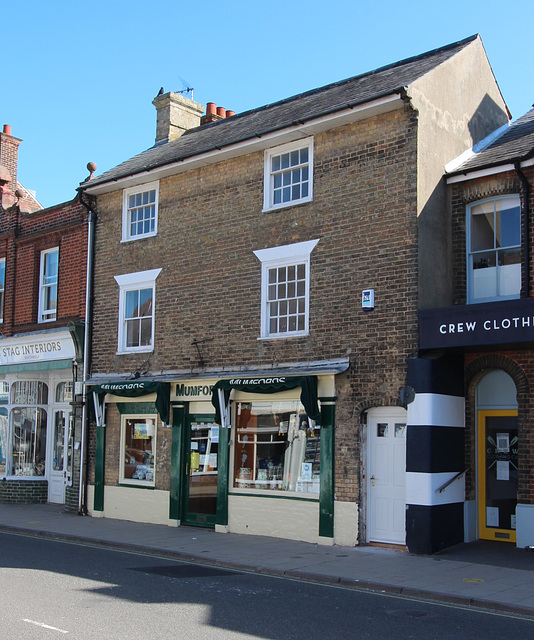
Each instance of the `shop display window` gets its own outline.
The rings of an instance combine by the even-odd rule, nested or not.
[[[154,486],[155,458],[156,416],[123,416],[122,420],[121,439],[122,452],[121,459],[121,470],[120,479],[123,483],[150,486]]]
[[[30,405],[44,405],[48,404],[48,385],[40,381],[33,381],[18,381],[14,383],[11,388],[11,404]]]
[[[12,467],[10,475],[28,477],[45,475],[47,418],[47,413],[44,409],[35,407],[14,407],[11,412]]]
[[[236,403],[234,462],[234,478],[233,485],[235,489],[246,490],[277,492],[281,491],[311,494],[318,494],[320,485],[320,427],[311,422],[299,401],[290,401],[271,402],[254,401]]]

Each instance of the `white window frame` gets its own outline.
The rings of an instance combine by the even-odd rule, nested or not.
[[[142,352],[152,352],[154,348],[155,310],[155,282],[162,268],[116,276],[115,279],[120,288],[119,301],[118,342],[118,354]],[[126,296],[127,292],[136,290],[152,288],[152,328],[150,345],[145,345],[134,347],[126,347],[126,341],[127,336],[125,312],[126,310]]]
[[[470,304],[516,299],[520,298],[520,291],[514,295],[502,295],[490,296],[482,298],[473,299],[474,291],[474,278],[473,259],[477,252],[471,251],[473,208],[483,204],[493,203],[493,209],[495,214],[495,202],[513,201],[517,202],[521,213],[521,206],[520,197],[516,194],[506,194],[476,201],[467,205],[466,210],[467,223],[466,224],[466,249],[467,303]],[[512,249],[517,248],[521,253],[522,243],[522,239],[521,218],[519,225],[520,239],[520,244],[501,248],[504,249],[508,248]],[[500,248],[494,247],[477,253],[483,253],[498,252]],[[518,266],[521,274],[523,269],[522,259]],[[519,284],[521,288],[521,281],[522,275],[521,275]]]
[[[259,259],[262,265],[261,282],[261,324],[260,339],[276,339],[309,335],[310,268],[310,256],[319,239],[307,241],[293,244],[254,251],[255,256]],[[303,330],[289,331],[270,334],[269,299],[268,301],[269,269],[278,267],[298,265],[304,263],[306,270],[305,295],[305,326]]]
[[[264,198],[263,211],[266,212],[311,201],[313,200],[313,136],[266,150],[264,156]],[[277,156],[299,150],[304,148],[308,148],[308,195],[306,196],[275,204],[274,199],[274,185],[275,175],[272,170],[272,159]],[[299,165],[298,168],[306,165]],[[285,172],[292,170],[289,168]]]
[[[122,242],[132,241],[157,235],[158,217],[159,189],[159,182],[158,181],[140,185],[123,190],[122,221]],[[131,196],[148,192],[153,190],[155,191],[154,216],[154,229],[148,233],[131,234],[131,211],[129,207],[129,199]]]
[[[59,264],[59,247],[57,246],[41,251],[40,257],[40,269],[39,292],[38,317],[38,323],[42,323],[55,321],[57,318],[58,296]],[[47,261],[47,256],[53,253],[57,253],[58,272],[55,281],[46,282],[45,266]],[[55,287],[56,293],[56,309],[47,309],[45,302],[48,289],[53,287]]]
[[[0,324],[4,322],[4,317],[5,295],[5,287],[6,265],[6,258],[0,258],[0,272],[3,276],[3,278],[0,278]]]
[[[141,413],[137,414],[129,414],[121,415],[120,449],[119,460],[119,483],[125,485],[148,487],[155,487],[156,458],[157,448],[156,444],[157,440],[157,427],[158,423],[156,414],[150,414]],[[128,420],[152,420],[154,427],[154,433],[152,437],[152,448],[151,450],[153,458],[153,475],[151,480],[142,479],[126,478],[124,472],[125,468],[126,438],[126,425]]]

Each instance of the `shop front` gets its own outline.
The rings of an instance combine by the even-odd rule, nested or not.
[[[414,490],[408,498],[407,517],[408,545],[411,551],[429,553],[458,542],[482,539],[514,543],[521,547],[534,545],[534,513],[528,479],[528,461],[532,455],[530,448],[530,400],[532,348],[534,341],[534,302],[531,298],[507,301],[420,311],[420,339],[421,357],[409,362],[409,383],[415,391],[414,400],[408,407],[407,471],[411,472]],[[429,490],[421,491],[423,484]]]
[[[75,349],[69,330],[53,331],[0,340],[0,480],[0,502],[10,502],[65,503],[67,488],[72,487],[73,481],[75,452],[80,449],[80,442],[75,441],[74,420],[72,403],[74,399]]]
[[[316,374],[292,375],[282,372],[245,377],[188,378],[160,381],[117,379],[91,386],[96,418],[94,480],[89,488],[91,514],[143,521],[214,528],[217,532],[235,532],[288,538],[333,545],[335,534],[334,511],[334,436],[335,414],[334,381],[337,368]],[[357,536],[357,521],[347,519],[341,509],[338,526],[350,528],[353,538]],[[168,389],[167,409],[161,399],[163,386]]]

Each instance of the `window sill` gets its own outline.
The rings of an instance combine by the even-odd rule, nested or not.
[[[148,348],[138,348],[130,350],[118,351],[117,350],[116,355],[128,355],[140,353],[149,353],[154,351],[154,349],[152,346]]]
[[[140,482],[132,482],[124,481],[119,482],[117,486],[122,487],[136,488],[143,489],[149,489],[154,490],[155,488],[155,484],[143,484]]]
[[[270,207],[262,209],[262,213],[269,213],[274,212],[281,209],[286,209],[286,208],[308,203],[313,201],[313,197],[309,197],[311,198],[302,199],[280,204],[270,206]]]
[[[157,232],[152,233],[140,235],[128,238],[128,237],[124,238],[126,237],[121,238],[121,243],[126,243],[153,237],[157,236]]]
[[[258,340],[278,340],[287,339],[304,338],[310,336],[310,332],[304,332],[300,333],[288,334],[284,334],[269,336],[261,336],[256,339]]]
[[[317,502],[319,499],[319,494],[315,494],[303,492],[288,491],[264,489],[240,489],[234,488],[229,490],[229,495],[240,496],[275,498],[304,500],[313,502]]]

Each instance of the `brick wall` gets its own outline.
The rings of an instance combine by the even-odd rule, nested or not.
[[[129,373],[135,370],[153,372],[197,369],[198,359],[193,340],[209,339],[202,352],[208,367],[262,366],[351,357],[350,370],[337,378],[336,495],[341,501],[358,499],[361,438],[360,413],[368,407],[399,404],[399,388],[405,384],[406,359],[416,354],[417,265],[416,188],[416,121],[410,107],[318,135],[314,139],[314,201],[262,214],[264,153],[255,153],[164,179],[160,182],[158,236],[121,244],[122,191],[99,196],[96,244],[93,373]],[[310,336],[289,339],[260,340],[260,265],[253,250],[320,238],[311,255]],[[156,320],[155,349],[152,354],[116,355],[119,290],[113,276],[155,268],[163,269],[156,281]],[[375,288],[375,311],[362,312],[361,293],[364,288]],[[107,439],[118,426],[108,424]],[[118,454],[110,442],[109,456]],[[115,476],[106,475],[106,481],[115,482]]]
[[[85,298],[87,235],[86,211],[76,199],[66,203],[30,214],[20,214],[14,205],[0,220],[0,258],[6,257],[6,279],[4,311],[3,336],[8,337],[14,334],[66,325],[71,320],[83,320],[85,312]],[[58,301],[58,313],[56,322],[37,324],[41,251],[59,246]]]
[[[47,502],[48,485],[48,481],[18,481],[14,480],[6,481],[0,481],[0,503],[5,504],[9,503],[26,504],[32,504],[37,503],[42,504]]]

